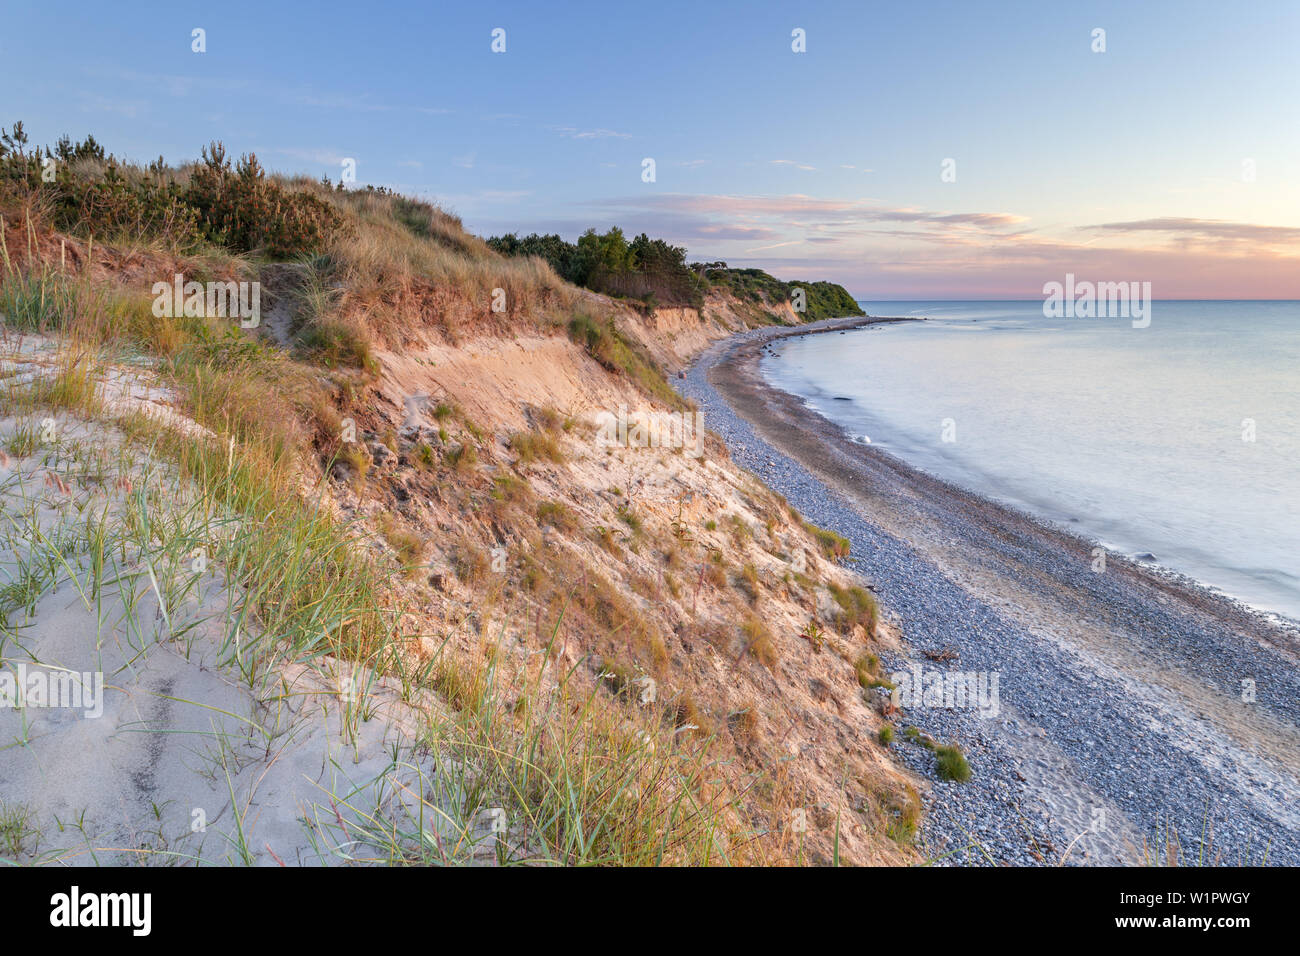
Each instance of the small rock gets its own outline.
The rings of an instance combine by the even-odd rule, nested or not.
[[[397,457],[387,446],[380,442],[374,442],[369,447],[374,467],[379,470],[387,470],[395,467],[397,463]]]

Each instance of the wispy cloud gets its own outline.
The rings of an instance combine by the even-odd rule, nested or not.
[[[1099,224],[1085,228],[1115,233],[1159,233],[1171,237],[1187,237],[1200,240],[1242,242],[1270,245],[1291,245],[1300,243],[1300,227],[1278,226],[1218,220],[1171,217],[1161,217],[1134,221]]]
[[[271,147],[265,151],[270,153],[290,157],[302,161],[335,166],[340,165],[347,156],[340,150],[336,148]]]
[[[185,97],[196,91],[222,93],[230,93],[247,89],[251,84],[247,78],[239,76],[225,76],[203,77],[191,75],[164,74],[112,67],[88,66],[82,72],[101,81],[109,81],[115,85],[124,83],[139,86],[152,93],[159,91],[175,97]]]
[[[790,241],[780,242],[745,250],[745,254],[751,254],[797,244],[799,240],[788,240]]]
[[[148,111],[148,104],[144,101],[119,98],[109,98],[96,93],[82,92],[80,96],[81,100],[81,108],[83,112],[99,112],[117,114],[130,118],[134,118],[141,113]]]
[[[550,127],[555,132],[565,137],[580,140],[617,138],[622,139],[631,139],[630,134],[603,128],[591,129],[581,129],[569,126]]]
[[[777,196],[746,196],[715,194],[663,194],[653,196],[613,198],[594,204],[619,208],[649,208],[705,216],[724,216],[730,218],[776,220],[803,227],[829,227],[881,223],[911,223],[984,229],[1012,227],[1028,221],[1027,217],[1003,212],[942,212],[909,207],[893,207],[866,200],[823,199],[800,194]]]
[[[790,160],[780,159],[769,161],[771,165],[792,167],[805,171],[815,171],[817,167],[810,165]]]
[[[309,90],[284,92],[280,99],[300,106],[339,111],[373,113],[391,113],[412,112],[424,115],[444,115],[454,112],[447,108],[416,105],[405,105],[376,101],[367,94],[341,94],[329,92],[320,93]]]

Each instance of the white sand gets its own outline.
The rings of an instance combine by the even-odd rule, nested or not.
[[[21,420],[0,418],[0,667],[11,687],[20,670],[37,680],[58,669],[103,676],[102,700],[74,707],[0,704],[0,838],[18,835],[18,862],[89,864],[307,864],[389,860],[394,843],[409,852],[423,842],[428,857],[459,861],[492,858],[494,815],[474,806],[464,820],[463,766],[417,744],[436,705],[426,698],[406,704],[396,683],[326,657],[307,665],[286,661],[259,645],[255,628],[240,627],[239,590],[228,586],[214,563],[199,572],[162,544],[142,549],[125,528],[144,492],[156,495],[150,514],[159,527],[171,501],[184,514],[183,496],[159,466],[153,472],[110,426],[39,413]],[[145,404],[169,421],[179,416],[164,394],[118,369],[103,392],[117,413]],[[48,356],[15,356],[0,364],[0,389],[45,373]],[[91,535],[103,515],[109,539],[122,540],[104,560],[98,595],[91,588]],[[229,523],[219,528],[168,527],[161,536],[239,533]],[[47,418],[55,419],[54,439],[41,434]],[[258,670],[251,682],[240,677],[241,665]],[[0,839],[0,857],[11,857],[11,844]],[[36,433],[34,449],[15,440]]]

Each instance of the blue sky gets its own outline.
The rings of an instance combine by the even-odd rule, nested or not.
[[[437,201],[478,233],[557,231],[571,238],[588,226],[649,232],[687,246],[692,257],[762,267],[786,278],[834,278],[860,297],[1032,297],[1068,271],[1093,280],[1151,280],[1157,297],[1300,297],[1300,69],[1300,3],[971,3],[329,4],[73,3],[10,8],[0,44],[9,77],[0,124],[21,118],[38,143],[91,132],[111,150],[134,159],[186,160],[214,137],[277,170],[338,177],[344,157],[356,159],[358,182],[384,184]],[[491,52],[491,30],[506,30],[506,53]],[[206,53],[191,52],[192,29],[206,30]],[[806,53],[791,50],[794,28],[806,30]],[[656,182],[642,182],[642,160],[655,159]],[[1105,29],[1106,52],[1092,51],[1094,28]],[[955,182],[940,179],[945,159],[955,160]]]

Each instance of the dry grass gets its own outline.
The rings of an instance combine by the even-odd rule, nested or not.
[[[564,462],[563,452],[555,438],[550,434],[543,432],[516,432],[509,437],[509,447],[517,456],[517,465],[523,466],[541,460],[556,463]]]
[[[745,650],[752,655],[769,670],[774,669],[779,660],[779,653],[772,634],[762,620],[755,615],[749,613],[742,623],[741,630]]]
[[[339,306],[344,313],[363,316],[370,332],[386,345],[398,345],[406,332],[386,306],[404,300],[454,302],[466,307],[465,317],[497,318],[517,324],[554,311],[558,315],[576,302],[576,293],[558,278],[546,263],[534,258],[504,258],[493,251],[483,241],[465,232],[460,219],[432,205],[388,194],[358,190],[336,192],[309,180],[294,180],[294,186],[313,191],[343,212],[350,229],[334,238],[325,251],[332,265],[332,279],[346,291]],[[492,312],[495,290],[504,293],[504,313]]]
[[[549,525],[562,533],[571,534],[578,530],[579,526],[577,517],[571,508],[565,503],[556,501],[544,501],[537,504],[536,515],[538,523],[542,525]]]
[[[405,528],[391,515],[384,515],[379,522],[381,534],[394,553],[405,574],[409,577],[415,576],[421,568],[421,561],[428,548],[428,542],[412,530]]]

